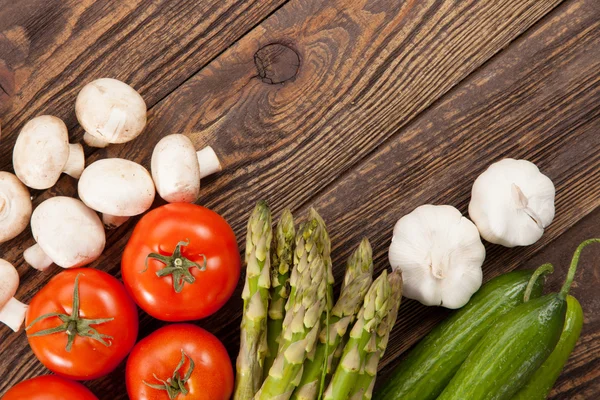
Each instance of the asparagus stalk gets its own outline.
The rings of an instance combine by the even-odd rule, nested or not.
[[[349,283],[343,288],[339,299],[331,311],[331,317],[329,328],[322,326],[317,346],[314,354],[309,354],[305,362],[303,375],[300,384],[292,396],[292,400],[312,400],[317,398],[324,367],[327,380],[331,374],[333,354],[337,350],[346,334],[348,328],[354,321],[372,281],[373,264],[372,259],[372,248],[366,237],[348,260],[345,278]]]
[[[327,270],[328,308],[331,309],[333,302],[333,292],[334,278],[332,270],[331,249],[331,243],[329,235],[327,231],[325,222],[315,209],[311,208],[309,212],[309,219],[317,221],[317,229],[316,233],[317,237],[316,243],[319,252],[323,258]]]
[[[306,355],[315,347],[319,331],[321,316],[326,306],[326,269],[321,256],[317,255],[309,264],[303,259],[299,264],[294,266],[290,280],[291,287],[296,289],[294,299],[290,296],[286,305],[287,312],[284,319],[279,351],[266,379],[256,395],[255,400],[268,400],[272,399],[283,400],[289,399],[300,380]]]
[[[267,203],[259,200],[248,222],[246,246],[246,280],[242,295],[244,303],[241,327],[241,337],[240,350],[236,365],[237,373],[234,400],[251,400],[262,384],[264,358],[267,351],[266,334],[266,321],[270,282],[270,247],[272,239],[271,216]]]
[[[293,261],[293,249],[295,237],[295,230],[293,217],[290,209],[285,209],[277,225],[273,241],[271,256],[271,279],[270,300],[267,321],[267,336],[268,352],[265,359],[263,374],[266,378],[277,354],[285,310],[285,304],[289,295],[289,282],[290,272]]]
[[[385,270],[374,282],[367,293],[363,306],[351,331],[348,342],[345,347],[339,364],[325,393],[325,400],[347,400],[354,392],[357,380],[365,366],[369,354],[377,350],[376,342],[377,330],[379,325],[389,311],[391,290]]]
[[[388,280],[391,289],[390,304],[389,311],[380,324],[377,330],[377,350],[373,353],[368,354],[366,360],[364,369],[359,377],[351,399],[363,399],[368,400],[372,399],[372,395],[377,373],[378,365],[386,349],[389,339],[391,331],[395,325],[402,296],[402,276],[400,271],[397,270],[388,275]]]

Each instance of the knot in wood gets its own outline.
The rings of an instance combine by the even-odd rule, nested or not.
[[[255,53],[254,59],[258,73],[263,82],[271,84],[279,84],[294,78],[298,72],[300,64],[300,58],[297,52],[288,46],[277,43],[264,46]]]

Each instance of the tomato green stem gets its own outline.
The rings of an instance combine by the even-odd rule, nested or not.
[[[37,323],[43,320],[56,317],[60,319],[63,323],[55,327],[42,330],[27,336],[32,337],[44,336],[62,332],[66,333],[68,338],[66,348],[67,353],[71,351],[76,336],[87,337],[98,341],[107,347],[111,346],[113,337],[99,333],[92,325],[100,325],[111,321],[115,318],[95,319],[84,319],[79,316],[80,303],[79,286],[79,278],[81,274],[78,274],[75,279],[73,298],[72,311],[72,315],[55,312],[42,315],[35,319],[27,326],[26,330],[30,329]]]
[[[154,373],[154,378],[162,384],[151,384],[145,381],[142,381],[144,384],[154,389],[166,391],[170,400],[176,399],[179,394],[185,396],[190,392],[186,387],[187,380],[188,382],[195,367],[195,364],[191,357],[187,356],[183,349],[181,351],[182,357],[175,369],[172,376],[166,380],[159,379]],[[189,360],[189,369],[183,377],[180,374],[180,369],[184,366],[186,358]]]
[[[204,259],[202,265],[192,261],[182,256],[181,252],[181,248],[189,245],[189,240],[178,242],[171,256],[167,256],[156,253],[150,253],[146,259],[145,268],[142,273],[148,271],[148,259],[155,259],[165,264],[165,267],[157,271],[156,275],[160,278],[170,275],[172,275],[174,291],[179,294],[183,289],[185,283],[193,284],[196,278],[192,274],[190,271],[191,268],[197,268],[201,271],[206,271],[207,259],[204,254],[199,255]]]
[[[551,263],[546,263],[537,268],[534,272],[529,281],[524,294],[524,302],[529,301],[533,288],[536,282],[540,276],[553,273],[554,269]]]
[[[585,241],[580,244],[576,250],[573,256],[570,267],[568,271],[567,277],[560,291],[559,296],[564,299],[568,293],[572,284],[577,268],[580,256],[583,248],[590,244],[595,242],[600,244],[600,238],[593,238]]]

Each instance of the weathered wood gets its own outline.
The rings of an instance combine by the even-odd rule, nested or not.
[[[0,0],[0,119],[3,125],[3,144],[0,148],[0,170],[11,170],[12,145],[22,125],[34,116],[48,113],[63,118],[71,130],[72,139],[79,140],[81,135],[74,113],[74,103],[77,92],[89,81],[104,76],[120,79],[130,84],[142,94],[149,107],[155,104],[256,25],[287,0],[213,0],[205,1],[171,0],[84,1],[76,0]]]
[[[598,142],[594,135],[598,128],[598,56],[588,50],[598,47],[598,15],[592,0],[577,0],[559,8],[554,16],[493,60],[404,129],[405,124],[553,7],[556,2],[513,1],[501,6],[493,2],[406,2],[378,1],[317,4],[293,0],[152,110],[147,135],[131,144],[100,150],[96,156],[121,156],[147,163],[153,144],[166,133],[201,131],[191,135],[199,147],[211,143],[222,157],[227,171],[206,181],[201,202],[228,217],[242,243],[244,222],[256,199],[266,197],[277,211],[287,204],[298,210],[314,203],[327,219],[335,246],[336,277],[343,273],[343,261],[363,234],[373,239],[379,271],[386,265],[385,253],[394,220],[421,203],[431,201],[456,204],[464,212],[472,179],[490,162],[505,155],[530,156],[557,182],[559,215],[540,244],[529,248],[506,250],[488,246],[487,278],[513,268],[598,205]],[[0,363],[0,394],[14,383],[44,371],[28,349],[24,335],[11,335],[2,327],[0,348],[7,360]],[[385,363],[389,367],[400,351],[409,347],[445,314],[405,301]],[[281,44],[299,54],[300,66],[296,75],[281,85],[265,83],[255,65],[255,52],[271,43]],[[231,301],[217,314],[198,323],[220,336],[233,358],[237,350],[241,285]],[[19,253],[32,242],[27,233],[7,244],[9,260],[17,263],[24,284],[18,295],[27,301],[48,278],[32,271],[23,264]],[[120,254],[135,221],[109,234],[106,254],[93,265],[118,275]],[[102,398],[123,399],[122,366],[111,376],[88,384]],[[286,64],[269,69],[279,77],[288,77],[292,58],[268,57]],[[43,194],[41,198],[57,193],[75,194],[71,179],[63,178],[59,187]],[[163,324],[142,316],[142,335]],[[592,175],[585,185],[576,183],[587,169]],[[592,383],[587,393],[598,393]],[[569,146],[561,146],[560,140],[568,140]],[[358,172],[350,172],[358,161]]]

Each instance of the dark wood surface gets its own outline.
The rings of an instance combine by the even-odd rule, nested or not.
[[[596,0],[544,1],[535,0],[479,1],[308,0],[196,2],[185,1],[59,2],[63,12],[53,19],[52,2],[28,1],[0,2],[0,115],[3,139],[0,143],[0,169],[10,171],[12,146],[21,126],[32,116],[47,112],[65,118],[75,140],[81,138],[72,107],[79,88],[89,80],[105,75],[123,79],[141,91],[150,109],[146,133],[130,143],[99,150],[87,149],[88,163],[102,157],[125,157],[148,166],[153,146],[164,134],[186,132],[198,146],[213,145],[223,161],[225,171],[204,181],[200,203],[214,209],[231,222],[243,250],[245,221],[256,199],[267,198],[276,214],[287,205],[300,217],[312,205],[326,218],[332,238],[336,279],[342,277],[344,260],[363,235],[372,239],[378,272],[387,267],[386,254],[394,221],[420,204],[451,204],[466,212],[472,182],[490,163],[504,157],[532,159],[554,182],[557,189],[557,217],[539,242],[526,248],[508,249],[488,245],[484,271],[486,280],[512,269],[553,262],[557,270],[548,282],[553,289],[562,281],[572,251],[583,238],[600,235],[600,37],[600,5]],[[551,397],[558,399],[591,399],[600,397],[600,321],[594,316],[599,313],[600,249],[591,247],[585,254],[573,293],[580,299],[586,316],[583,335]],[[381,379],[386,378],[405,352],[449,312],[405,300],[382,366]],[[0,327],[0,395],[19,380],[47,373],[28,348],[26,336]],[[17,265],[23,283],[16,297],[28,301],[59,267],[41,275],[23,263],[22,251],[33,243],[29,231],[0,246],[0,256]],[[219,313],[197,323],[215,333],[225,344],[234,360],[239,338],[241,281],[235,295]],[[135,223],[136,219],[107,234],[107,248],[102,258],[91,265],[119,276],[119,256]],[[125,399],[122,366],[109,376],[86,384],[102,399]],[[76,196],[76,182],[65,175],[53,189],[33,193],[34,205],[56,194]],[[163,324],[141,313],[141,337]]]

